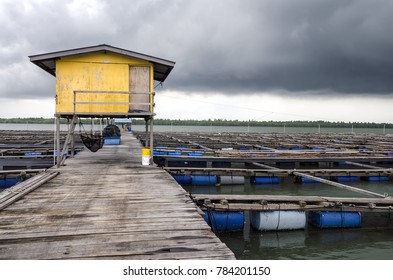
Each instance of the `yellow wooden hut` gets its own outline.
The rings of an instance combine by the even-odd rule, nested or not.
[[[65,118],[72,120],[69,133],[71,139],[77,118],[144,118],[146,122],[146,129],[148,129],[147,123],[150,122],[150,145],[152,150],[154,106],[154,80],[162,84],[174,67],[175,62],[103,44],[100,45],[29,56],[30,61],[52,75],[56,77],[56,116],[58,127],[57,131],[59,134],[60,118]],[[63,150],[67,149],[65,144]]]

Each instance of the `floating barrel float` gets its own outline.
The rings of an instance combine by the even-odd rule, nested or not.
[[[24,156],[29,157],[33,157],[40,156],[43,154],[40,152],[27,152],[29,153],[24,153]]]
[[[348,182],[359,181],[359,177],[357,176],[337,176],[336,179],[338,182]]]
[[[306,215],[304,211],[282,210],[284,211],[251,211],[251,226],[255,229],[262,231],[289,230],[304,229],[306,224]]]
[[[205,220],[215,231],[220,232],[228,232],[239,231],[243,230],[245,221],[245,216],[243,211],[223,211],[205,210]]]
[[[258,149],[264,151],[273,150],[271,148],[261,147]]]
[[[323,150],[325,149],[318,147],[313,147],[312,150],[318,151]]]
[[[0,181],[0,188],[8,188],[13,186],[19,182],[22,181],[18,178],[1,178]]]
[[[275,184],[279,183],[279,178],[275,176],[252,176],[251,178],[251,182],[255,184]]]
[[[191,152],[187,154],[189,155],[188,156],[198,157],[203,156],[203,153],[197,152]]]
[[[194,185],[216,185],[217,183],[217,176],[215,175],[191,175],[191,183]]]
[[[333,228],[354,227],[361,227],[361,213],[359,212],[332,211],[310,211],[309,214],[309,223],[316,227],[323,228]]]
[[[168,152],[168,156],[180,156],[183,154],[181,152],[175,151],[170,151],[172,152]]]
[[[177,175],[172,175],[175,180],[180,184],[185,184],[183,185],[189,184],[193,183],[192,182],[191,176],[189,175],[178,174],[180,175],[175,174]]]
[[[304,183],[318,183],[318,181],[316,181],[316,180],[305,177],[300,177],[301,182]],[[317,176],[317,178],[322,178],[318,176]]]
[[[243,185],[245,182],[245,180],[244,176],[218,176],[218,180],[221,185]]]
[[[174,148],[176,149],[183,150],[188,148],[185,146],[178,146]]]
[[[364,178],[367,180],[370,181],[389,181],[389,176],[369,176]]]
[[[166,155],[166,152],[165,151],[161,151],[153,150],[153,156]]]

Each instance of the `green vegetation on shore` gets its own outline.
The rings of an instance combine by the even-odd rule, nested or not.
[[[393,128],[393,123],[347,122],[338,122],[316,121],[258,121],[252,120],[246,121],[217,119],[199,120],[184,120],[158,119],[154,119],[154,125],[163,125],[186,126],[237,126],[268,127],[283,127],[284,125],[287,127],[318,127],[319,124],[322,127],[333,127],[337,128],[342,127],[351,127],[352,125],[357,128],[380,128],[385,126],[387,128]],[[19,123],[42,124],[54,124],[54,118],[0,118],[0,123]],[[138,125],[144,125],[144,119],[133,119],[133,124]],[[66,119],[62,119],[61,123],[67,123]]]
[[[316,121],[259,121],[251,120],[247,121],[231,120],[216,119],[200,120],[185,120],[155,119],[153,124],[160,125],[168,125],[191,126],[239,126],[246,127],[244,126],[259,127],[283,127],[284,125],[287,127],[318,127],[319,124],[322,127],[333,127],[337,128],[342,127],[351,127],[352,125],[357,128],[380,128],[385,126],[387,128],[393,128],[393,124],[389,123],[380,123],[358,122],[338,122]],[[144,120],[138,119],[134,119],[132,124],[144,124]]]

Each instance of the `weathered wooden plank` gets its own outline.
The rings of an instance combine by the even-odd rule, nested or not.
[[[202,235],[198,238],[166,238],[168,237],[160,238],[157,236],[150,240],[134,240],[131,238],[120,238],[118,241],[111,238],[99,238],[95,236],[86,236],[81,239],[66,240],[46,241],[38,241],[27,243],[9,244],[8,248],[0,245],[1,256],[6,258],[15,255],[22,260],[26,255],[30,255],[35,259],[62,259],[91,257],[103,255],[115,257],[119,256],[146,255],[160,255],[161,253],[178,252],[191,253],[197,251],[204,251],[206,256],[210,250],[225,250],[225,245],[216,242],[214,238],[207,238]],[[46,248],[43,250],[37,250],[37,248]]]
[[[308,202],[325,202],[326,200],[325,198],[318,196],[298,196],[276,195],[243,195],[221,194],[191,194],[192,199],[201,201],[207,199],[217,201],[223,200],[240,201],[269,201],[292,202],[303,201]]]

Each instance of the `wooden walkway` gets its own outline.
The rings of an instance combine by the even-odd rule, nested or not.
[[[198,213],[196,207],[184,191],[167,172],[157,167],[141,165],[141,145],[131,134],[122,135],[122,144],[118,146],[105,146],[95,154],[85,150],[72,159],[67,159],[66,166],[61,167],[59,175],[11,205],[0,211],[0,259],[234,259],[234,255],[214,234]]]

